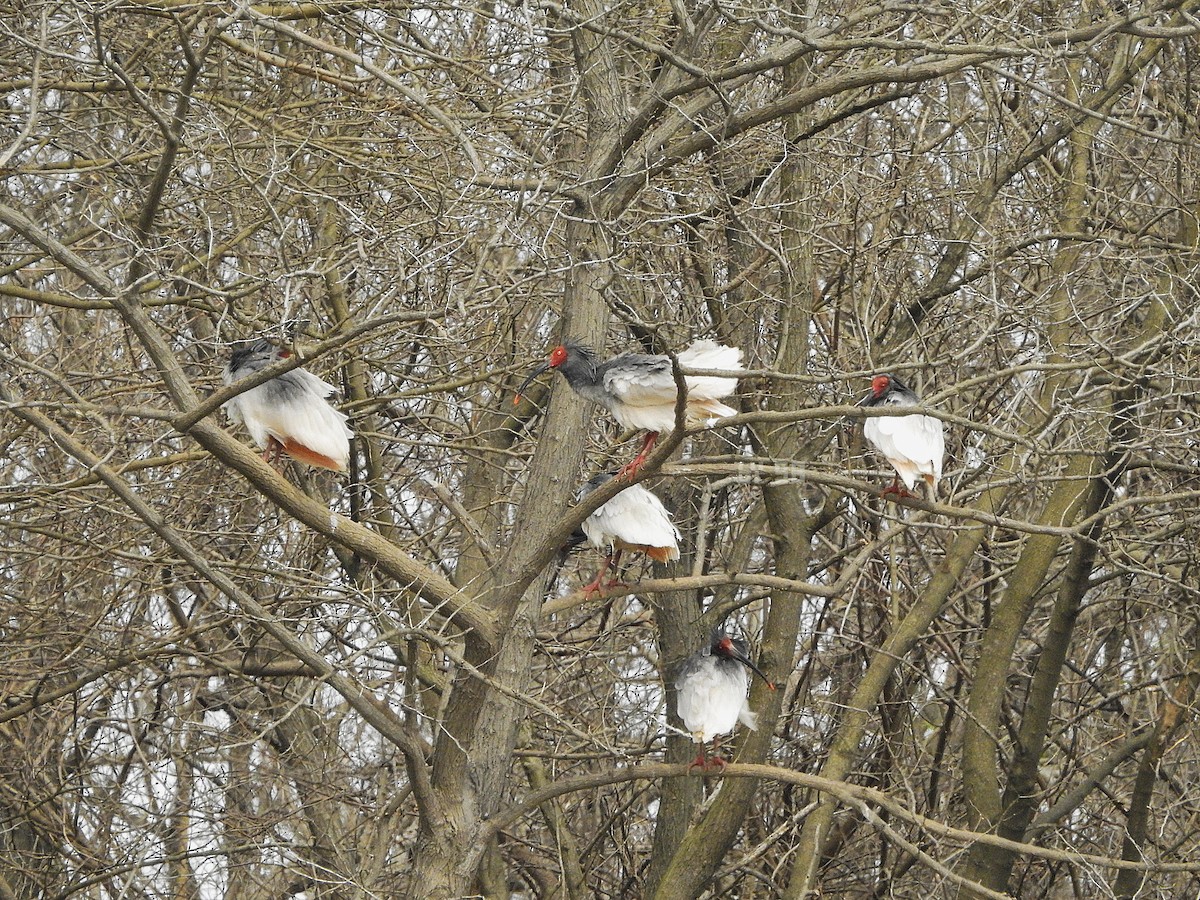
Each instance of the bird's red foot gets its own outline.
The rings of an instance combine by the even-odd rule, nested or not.
[[[594,580],[582,588],[585,596],[589,596],[602,590],[627,587],[629,586],[618,578],[603,579],[602,574],[597,576]]]
[[[616,478],[620,480],[631,480],[644,464],[648,454],[644,451],[638,454],[634,459],[618,470]]]
[[[644,440],[642,448],[634,459],[619,470],[616,477],[620,479],[629,480],[640,470],[654,446],[658,437],[658,432],[648,432]]]
[[[605,557],[604,561],[592,582],[586,585],[582,589],[587,597],[605,588],[624,587],[624,583],[615,575],[622,553],[619,549],[615,555],[609,555]],[[611,569],[615,576],[604,579]]]
[[[721,771],[723,771],[727,765],[727,761],[719,755],[715,755],[710,756],[702,749],[694,760],[688,765],[688,773],[697,768],[701,769],[703,773],[708,773],[715,769]]]
[[[281,470],[283,467],[283,453],[284,447],[279,441],[272,436],[268,438],[267,446],[262,453],[263,460],[275,468]]]
[[[914,494],[902,487],[897,482],[883,489],[880,496],[893,495],[901,499],[916,498]]]

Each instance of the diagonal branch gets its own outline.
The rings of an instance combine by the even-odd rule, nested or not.
[[[495,640],[496,628],[494,615],[470,596],[463,593],[436,572],[407,556],[384,538],[360,524],[333,512],[324,504],[304,494],[282,478],[255,453],[210,421],[202,420],[190,425],[186,432],[217,459],[238,472],[275,505],[315,531],[353,551],[431,604],[437,612],[476,632],[484,642]],[[137,336],[157,367],[173,403],[185,415],[201,407],[201,399],[156,324],[147,315],[142,305],[131,299],[100,270],[9,205],[0,203],[0,223],[6,224],[108,298]],[[33,411],[13,409],[19,416]]]
[[[436,800],[430,787],[422,747],[407,731],[403,723],[387,706],[372,695],[356,680],[340,672],[324,657],[271,614],[266,608],[212,563],[169,523],[121,476],[63,428],[40,411],[19,405],[20,399],[6,386],[0,384],[0,398],[9,404],[12,413],[45,434],[56,446],[91,470],[135,515],[199,574],[273,637],[291,654],[327,683],[383,737],[403,752],[414,781],[414,789],[426,812],[434,808]]]

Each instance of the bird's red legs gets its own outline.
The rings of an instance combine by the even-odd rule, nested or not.
[[[599,591],[603,588],[604,577],[612,563],[612,555],[606,555],[602,564],[593,581],[583,587],[583,591],[586,596],[590,595]]]
[[[617,478],[621,478],[630,479],[641,468],[657,440],[658,436],[658,432],[648,431],[643,441],[643,445],[639,453],[634,459],[619,470],[617,474]]]
[[[883,489],[881,496],[892,494],[900,498],[915,498],[915,495],[899,485],[899,476],[894,476],[893,484]]]
[[[267,445],[262,454],[263,460],[277,469],[282,469],[282,459],[284,448],[282,443],[272,436],[269,435]]]
[[[706,743],[701,743],[696,759],[688,766],[689,774],[692,769],[697,768],[707,771],[714,767],[723,771],[727,764],[725,759],[719,755],[720,736],[713,739],[713,755],[709,756],[706,752]]]
[[[619,578],[614,577],[605,582],[604,577],[610,568],[616,573],[623,548],[617,550],[615,554],[609,554],[605,556],[604,561],[594,580],[583,588],[585,596],[595,593],[604,588],[612,588],[621,585]]]

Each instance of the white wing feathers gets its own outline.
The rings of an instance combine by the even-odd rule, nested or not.
[[[738,721],[752,730],[756,729],[756,715],[750,710],[747,697],[748,677],[740,665],[736,668],[719,665],[713,657],[704,657],[698,664],[687,668],[676,681],[677,693],[676,706],[678,714],[688,732],[698,741],[707,742],[720,735],[732,731]]]
[[[674,409],[677,393],[669,359],[632,354],[624,360],[620,356],[614,359],[614,364],[602,375],[602,387],[617,400],[610,408],[616,419],[627,427],[661,431],[670,430],[674,425]],[[690,425],[700,424],[709,419],[735,415],[737,410],[718,401],[736,390],[738,380],[734,377],[704,376],[685,376],[688,392],[688,419]],[[740,348],[728,347],[706,339],[697,341],[678,355],[679,363],[685,368],[738,371],[742,369]]]
[[[582,528],[592,546],[603,549],[617,543],[633,546],[643,546],[668,549],[667,560],[679,560],[678,543],[680,536],[664,506],[657,496],[639,485],[631,485],[590,515],[582,524]]]
[[[284,445],[294,442],[334,461],[344,470],[349,460],[349,439],[353,434],[346,424],[347,416],[332,407],[324,398],[335,392],[335,386],[302,369],[296,369],[282,377],[289,379],[297,390],[280,391],[269,382],[256,386],[225,404],[227,413],[233,421],[241,421],[260,448],[266,448],[271,437]]]
[[[930,416],[916,414],[896,417],[871,417],[864,424],[864,436],[895,468],[909,490],[913,489],[918,477],[930,481],[934,494],[941,477],[945,445],[942,421]]]
[[[742,352],[740,348],[724,346],[706,338],[695,342],[677,356],[682,368],[739,371],[743,369],[741,361]],[[685,376],[690,401],[716,400],[734,393],[737,387],[737,378],[713,376]]]

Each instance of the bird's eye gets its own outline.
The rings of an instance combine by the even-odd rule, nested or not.
[[[560,345],[555,348],[550,355],[549,362],[551,367],[556,367],[565,362],[568,356],[568,352],[565,346]]]

